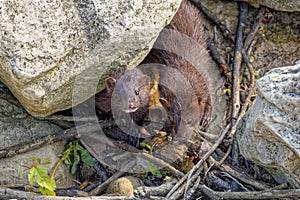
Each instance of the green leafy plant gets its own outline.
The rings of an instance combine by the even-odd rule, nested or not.
[[[151,162],[148,162],[149,168],[143,173],[144,174],[139,177],[143,179],[144,179],[148,177],[151,174],[156,177],[163,178],[161,177],[165,177],[165,174],[161,173],[161,172],[156,165]]]
[[[61,156],[61,158],[60,162],[64,161],[64,163],[71,166],[71,173],[73,174],[76,172],[77,166],[80,162],[81,161],[88,165],[88,166],[92,167],[94,166],[94,162],[92,157],[86,149],[85,149],[80,145],[78,140],[71,140],[67,145],[67,150],[59,156]]]
[[[24,166],[23,167],[30,169],[28,176],[28,180],[31,185],[32,185],[35,183],[37,183],[39,185],[39,189],[41,193],[41,194],[46,195],[54,196],[56,195],[54,191],[56,187],[56,184],[54,179],[49,177],[47,173],[48,171],[48,169],[44,166],[43,165],[51,163],[49,158],[43,159],[37,158],[32,158],[30,159],[34,162],[33,163],[30,167]]]

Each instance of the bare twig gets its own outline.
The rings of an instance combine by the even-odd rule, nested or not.
[[[194,184],[187,192],[186,196],[184,198],[185,200],[190,199],[191,199],[193,194],[194,194],[196,190],[199,186],[201,178],[199,175],[198,177]]]
[[[78,130],[82,130],[78,132],[80,133],[85,132],[91,132],[98,131],[100,127],[98,127],[93,124],[88,123],[86,124],[58,132],[35,140],[31,143],[21,144],[3,149],[0,150],[0,158],[10,157],[15,155],[18,154],[22,153],[35,149],[39,148],[48,144],[52,144],[52,143],[64,140],[75,138],[80,138],[80,136],[77,132]]]
[[[162,196],[166,195],[167,191],[170,190],[177,181],[177,179],[169,177],[168,177],[166,181],[166,182],[159,186],[153,187],[141,186],[135,189],[134,192],[136,196],[141,197],[158,196]],[[151,197],[150,199],[152,199]]]
[[[218,164],[218,166],[221,166],[226,159],[227,159],[230,154],[232,147],[233,146],[229,146],[229,147],[226,152],[226,153],[223,157]]]
[[[233,76],[232,91],[232,96],[231,119],[232,117],[231,123],[233,123],[237,117],[239,113],[240,109],[240,71],[242,60],[243,35],[243,30],[246,25],[247,15],[248,4],[243,2],[241,3],[240,4],[240,10],[239,21],[237,31],[235,44],[234,59],[232,75]],[[234,140],[232,144],[232,158],[234,163],[238,163],[238,147],[236,141]]]
[[[36,117],[36,119],[43,120],[47,120],[51,121],[54,120],[59,121],[74,122],[74,121],[87,122],[92,119],[90,118],[86,118],[80,117],[80,118],[73,116],[57,115],[48,115],[50,116],[40,117]]]
[[[67,200],[65,199],[72,200],[78,200],[78,197],[72,197],[52,196],[42,196],[38,194],[27,192],[0,187],[0,199],[22,199],[41,200]],[[90,197],[92,196],[86,197],[80,197],[80,200],[130,200],[134,199],[132,197],[118,196],[106,196],[102,195],[104,196],[96,196]]]
[[[253,25],[252,26],[251,30],[246,39],[244,43],[243,49],[246,51],[248,51],[248,49],[250,46],[257,32],[257,31],[262,23],[261,23],[265,9],[264,7],[260,7],[260,8],[257,15]]]
[[[232,118],[237,118],[238,112],[239,114],[240,104],[240,68],[242,60],[242,56],[243,38],[243,30],[246,25],[247,15],[248,4],[243,2],[244,3],[240,3],[240,9],[239,22],[237,30],[235,46],[234,58],[234,62],[232,74],[233,79],[232,90],[232,109],[231,114]]]
[[[180,180],[172,189],[166,196],[166,198],[173,198],[173,194],[185,181],[185,180],[189,178],[192,181],[196,179],[198,177],[202,170],[199,170],[200,168],[203,164],[206,159],[210,156],[221,143],[223,140],[226,134],[230,128],[231,127],[229,123],[224,130],[222,132],[220,136],[216,142],[212,147],[203,157],[192,169],[189,173],[188,173],[182,178]],[[191,178],[192,174],[196,171],[193,177],[194,178]],[[185,188],[184,186],[181,188]],[[197,172],[196,170],[198,170]]]
[[[300,197],[300,189],[280,190],[270,190],[255,192],[216,192],[204,185],[200,185],[200,189],[202,192],[210,197],[214,197],[214,199],[272,199],[287,198],[291,198]]]
[[[229,174],[225,172],[222,172],[222,176],[225,176],[229,178],[239,185],[240,188],[244,191],[249,192],[249,189],[244,186],[240,181]]]
[[[138,154],[142,157],[148,160],[156,165],[160,168],[164,168],[165,169],[171,174],[176,177],[180,177],[180,178],[184,176],[184,174],[172,166],[161,159],[155,157],[150,154],[144,153],[140,153],[142,154]]]
[[[241,181],[258,189],[263,190],[270,189],[271,187],[246,175],[239,172],[235,170],[229,166],[225,164],[220,165],[219,161],[218,163],[212,156],[209,159],[209,163],[214,164],[212,163],[216,163],[216,167],[217,167],[222,171],[229,173],[232,176]]]
[[[217,62],[222,71],[230,83],[232,82],[232,77],[230,72],[231,72],[230,68],[229,67],[224,59],[219,53],[212,40],[210,39],[208,39],[208,47],[210,50],[212,57],[213,58],[215,62]]]

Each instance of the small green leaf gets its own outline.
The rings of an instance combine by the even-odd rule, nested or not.
[[[77,165],[81,162],[80,161],[84,162],[86,165],[90,166],[94,166],[94,162],[92,157],[86,149],[85,149],[80,145],[78,140],[71,140],[67,145],[68,149],[63,154],[64,159],[64,163],[68,165],[71,165],[71,173],[73,174],[75,173],[77,169]]]
[[[151,163],[149,163],[149,172],[151,172],[151,174],[157,177],[162,177],[162,175],[160,171],[155,164]]]
[[[87,150],[83,149],[82,151],[81,149],[81,158],[84,163],[91,167],[95,166],[94,165],[94,161],[90,154]]]
[[[142,143],[144,142],[140,143],[140,146],[145,148],[149,150],[151,153],[153,150],[152,146],[146,143]]]
[[[80,157],[77,153],[75,156],[74,154],[74,160],[73,164],[77,164],[76,165],[80,163]]]
[[[67,165],[72,165],[72,162],[70,157],[69,156],[65,158],[64,163]]]
[[[42,178],[44,175],[45,173],[47,176],[47,168],[39,165],[33,167],[32,166],[28,175],[28,180],[30,184],[34,184],[32,183],[37,182],[39,185],[39,182],[42,182]]]
[[[51,196],[56,196],[56,194],[53,190],[49,190],[45,188],[41,187],[39,187],[39,189],[41,192],[41,194]]]
[[[75,173],[77,169],[77,165],[73,164],[71,168],[71,174],[75,174]]]
[[[54,191],[56,187],[55,181],[51,179],[50,178],[47,174],[47,168],[43,166],[39,165],[35,165],[37,166],[32,167],[28,175],[28,180],[30,184],[34,184],[35,182],[40,186],[40,190],[42,194],[51,195],[55,195]]]
[[[77,167],[78,163],[79,165],[80,160],[80,156],[76,153],[76,156],[74,156],[74,161],[71,168],[71,173],[74,174],[75,174]]]

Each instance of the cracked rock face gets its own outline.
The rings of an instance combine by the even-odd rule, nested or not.
[[[157,36],[164,26],[169,23],[179,6],[181,0],[161,0],[139,1],[117,0],[105,1],[101,0],[73,1],[25,1],[5,0],[0,7],[0,80],[6,84],[28,112],[32,115],[42,117],[64,109],[70,108],[72,104],[72,97],[75,86],[77,91],[82,91],[81,97],[73,103],[77,104],[85,100],[104,87],[103,82],[105,78],[111,74],[126,68],[133,68],[143,59],[151,48]],[[89,83],[90,89],[82,83]]]
[[[292,187],[296,188],[300,188],[300,109],[299,105],[300,99],[300,65],[298,65],[273,69],[263,77],[257,81],[256,87],[257,89],[257,98],[254,105],[248,111],[243,120],[239,125],[239,130],[237,134],[238,143],[242,154],[247,159],[265,167],[279,183],[289,182]]]

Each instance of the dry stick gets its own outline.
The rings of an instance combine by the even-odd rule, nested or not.
[[[231,115],[232,119],[231,122],[232,124],[237,117],[240,110],[240,71],[242,60],[243,37],[243,30],[246,25],[248,4],[243,2],[241,3],[240,4],[240,10],[238,26],[237,30],[235,46],[234,55],[234,59],[232,75],[233,76],[232,91],[232,100]],[[232,155],[233,163],[238,163],[238,148],[236,140],[233,140],[232,147]]]
[[[224,59],[219,53],[212,40],[208,38],[208,48],[210,49],[211,55],[215,62],[217,62],[222,71],[230,83],[232,83],[232,77],[230,72],[231,72],[229,67]]]
[[[184,177],[179,180],[179,181],[166,196],[166,198],[172,198],[172,196],[171,196],[182,184],[187,178],[191,176],[191,175],[194,171],[199,169],[207,158],[214,152],[216,148],[220,145],[229,129],[230,129],[231,125],[229,124],[228,124],[221,134],[220,136],[216,142],[212,147],[203,157],[192,169],[192,170],[187,173]],[[202,171],[195,173],[199,175],[201,172]]]
[[[213,196],[215,200],[216,199],[272,199],[287,198],[291,198],[300,197],[300,189],[277,190],[271,190],[255,192],[216,192],[204,185],[203,184],[200,188],[203,193],[209,196]]]
[[[54,120],[61,121],[72,122],[74,121],[87,122],[93,118],[76,117],[74,116],[57,115],[49,115],[51,116],[40,117],[36,117],[36,119],[42,120],[46,120],[50,121]]]
[[[242,52],[244,60],[249,70],[250,78],[250,84],[248,89],[248,93],[244,103],[240,111],[239,116],[237,119],[239,121],[244,114],[246,113],[248,106],[251,101],[251,98],[255,88],[255,84],[254,71],[252,64],[249,62],[248,58],[245,54],[244,49]],[[233,133],[233,130],[230,134],[230,137],[233,138],[234,133],[235,135],[235,130]]]
[[[18,190],[0,187],[0,199],[19,199],[42,200],[88,200],[131,200],[135,199],[133,197],[117,196],[107,196],[109,195],[104,196],[82,197],[72,197],[52,196],[41,196],[40,194],[36,194],[31,192],[27,192]]]
[[[143,151],[136,148],[126,143],[124,144],[120,144],[116,139],[110,138],[110,139],[114,145],[115,145],[121,149],[125,150],[123,151],[127,151],[137,154],[135,155],[143,158],[153,163],[160,168],[163,168],[169,172],[172,176],[181,178],[182,177],[185,175],[180,171],[175,168],[168,163],[163,160],[152,155],[147,153],[144,153]],[[105,165],[100,159],[99,162]]]
[[[221,166],[223,163],[228,157],[229,156],[232,149],[232,145],[231,147],[230,145],[225,154],[218,164],[218,166]]]
[[[232,176],[247,184],[255,187],[261,190],[271,189],[271,187],[270,187],[265,184],[254,179],[231,168],[230,166],[223,164],[223,165],[219,167],[219,169],[228,173]]]
[[[169,199],[180,199],[180,195],[181,197],[184,192],[185,187],[180,187],[179,189],[174,192],[170,198],[166,198]]]
[[[248,51],[248,49],[250,46],[257,32],[257,31],[261,25],[262,24],[261,22],[263,18],[263,15],[265,11],[265,8],[264,7],[260,7],[258,13],[256,17],[253,25],[252,26],[251,30],[248,35],[244,43],[244,46],[243,47],[245,51]]]
[[[118,171],[115,173],[108,179],[100,185],[95,188],[95,189],[90,192],[89,193],[90,196],[94,196],[99,194],[113,181],[121,176],[135,165],[135,161],[131,161],[128,163],[123,167],[122,168],[123,171]]]
[[[205,160],[207,160],[209,157],[217,148],[222,142],[228,131],[230,130],[231,126],[232,125],[228,124],[221,134],[217,141],[216,142],[211,148],[203,157],[192,169],[188,174],[188,181],[189,179],[191,183],[192,182],[199,176],[202,171],[203,170],[198,170],[203,164]],[[189,185],[186,185],[185,190],[185,197],[188,187],[189,189]],[[196,173],[193,175],[194,171]],[[196,171],[197,170],[199,171]]]
[[[201,178],[199,175],[198,177],[191,189],[189,190],[186,197],[184,198],[187,199],[191,199],[193,195],[196,191],[196,190],[199,186],[200,184]]]
[[[140,153],[139,156],[140,156],[147,159],[148,160],[156,165],[161,168],[164,168],[170,173],[174,176],[176,177],[180,177],[180,178],[184,176],[184,174],[180,171],[175,168],[161,159],[158,158],[153,156],[154,155],[151,155],[147,153]]]
[[[29,151],[35,149],[39,148],[42,146],[43,146],[54,143],[55,141],[59,141],[64,139],[68,139],[77,137],[78,135],[75,128],[71,128],[62,132],[60,132],[40,138],[36,140],[29,144],[21,144],[14,146],[13,146],[0,150],[0,158],[10,157],[15,155]],[[56,139],[56,138],[60,138],[61,139]]]
[[[166,177],[168,178],[165,178],[166,182],[158,186],[139,186],[137,189],[136,187],[134,192],[136,197],[150,197],[150,199],[152,199],[150,196],[154,197],[155,196],[157,197],[158,196],[162,197],[163,196],[170,190],[177,181],[177,179],[169,177],[170,178]]]
[[[39,148],[48,144],[52,144],[52,143],[64,140],[76,138],[80,138],[80,136],[77,132],[79,129],[79,132],[91,132],[98,131],[99,127],[94,124],[88,123],[75,127],[62,131],[37,139],[31,143],[29,144],[23,144],[10,147],[3,149],[0,150],[0,158],[10,157],[20,153],[22,153],[35,149]],[[106,126],[110,126],[110,123],[107,122],[102,124],[102,128]]]
[[[234,62],[232,74],[233,79],[232,90],[232,107],[231,116],[236,119],[240,109],[240,70],[242,59],[243,36],[243,30],[246,24],[248,4],[246,3],[241,3],[240,6],[240,11],[239,20],[236,37],[235,47],[234,58]]]
[[[143,159],[145,159],[156,165],[160,168],[163,168],[171,174],[172,176],[181,178],[182,177],[184,176],[184,173],[183,173],[172,166],[164,160],[160,158],[156,157],[151,154],[143,152],[143,151],[136,148],[126,143],[119,143],[118,140],[110,137],[110,141],[116,146],[121,149],[122,149],[127,152],[130,152],[135,154],[135,156],[140,157]],[[98,159],[98,160],[101,164],[105,165],[106,164],[102,162],[103,161]],[[90,151],[95,157],[96,159],[97,157],[97,155],[92,153],[92,151]]]

